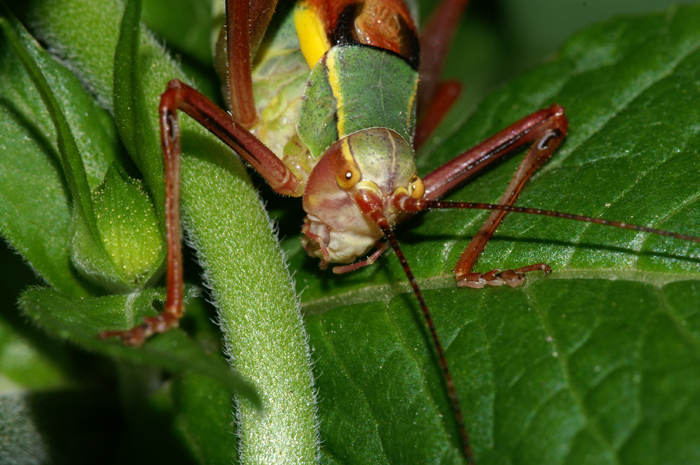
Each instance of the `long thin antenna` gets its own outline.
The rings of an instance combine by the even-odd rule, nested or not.
[[[433,320],[417,282],[404,255],[394,234],[393,234],[384,217],[384,221],[377,221],[378,225],[382,230],[389,243],[395,252],[408,279],[419,304],[435,348],[439,362],[442,368],[448,394],[451,401],[457,422],[465,455],[469,464],[474,465],[474,460],[459,400],[453,379],[446,360],[441,342],[435,329]]]
[[[363,213],[373,220],[381,230],[396,254],[408,279],[418,301],[437,354],[438,360],[443,371],[443,378],[445,382],[448,396],[451,401],[458,427],[465,457],[470,465],[475,464],[459,400],[453,379],[447,363],[442,345],[435,329],[432,317],[416,280],[393,232],[384,213],[384,202],[377,192],[366,188],[361,188],[356,191],[354,196],[358,206]]]
[[[522,213],[545,216],[568,219],[584,222],[598,224],[670,237],[678,239],[700,243],[700,237],[697,237],[639,225],[585,216],[535,208],[521,207],[507,205],[471,202],[434,201],[420,200],[412,202],[410,200],[402,204],[404,211],[419,211],[427,209],[468,209],[491,210],[498,210],[515,213]],[[415,204],[415,209],[411,208]]]

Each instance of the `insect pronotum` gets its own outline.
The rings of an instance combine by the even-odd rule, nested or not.
[[[408,8],[398,0],[339,1],[331,4],[317,0],[300,1],[285,24],[299,42],[298,69],[305,77],[293,92],[295,125],[274,132],[253,99],[254,83],[251,72],[251,49],[255,50],[268,24],[275,1],[228,0],[227,4],[226,65],[231,115],[191,87],[179,81],[172,81],[162,96],[160,108],[161,139],[166,162],[166,210],[168,241],[168,294],[164,312],[129,331],[104,333],[104,337],[119,336],[127,343],[138,344],[151,335],[176,325],[184,310],[179,219],[179,144],[178,111],[184,111],[240,154],[278,193],[303,198],[306,213],[302,242],[308,254],[319,258],[323,269],[330,263],[341,263],[334,271],[342,273],[369,265],[390,247],[396,253],[421,308],[442,372],[459,430],[464,455],[469,463],[475,463],[455,386],[429,307],[392,230],[397,223],[425,209],[486,209],[494,211],[455,266],[455,275],[460,287],[520,286],[529,272],[552,270],[544,263],[528,264],[514,270],[494,270],[484,273],[471,272],[474,264],[508,211],[566,218],[700,242],[698,238],[630,224],[543,210],[513,206],[529,177],[560,147],[569,126],[563,107],[554,104],[516,122],[422,178],[417,175],[413,151],[424,142],[453,103],[459,87],[452,83],[440,83],[439,77],[447,45],[467,1],[444,0],[420,37]],[[528,152],[498,204],[441,201],[440,197],[492,162],[522,147]],[[385,74],[393,78],[376,85]],[[380,107],[372,105],[378,101],[390,102]]]

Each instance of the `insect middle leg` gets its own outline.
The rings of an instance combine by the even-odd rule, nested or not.
[[[549,158],[562,142],[566,134],[568,124],[563,108],[558,105],[553,105],[547,109],[539,111],[517,122],[429,174],[424,179],[426,189],[425,200],[436,200],[474,174],[494,161],[527,144],[532,144],[499,202],[500,205],[513,205],[527,182],[541,165]],[[487,285],[498,286],[505,284],[515,288],[523,283],[525,273],[537,270],[548,272],[552,269],[542,262],[513,270],[492,270],[486,273],[475,273],[471,271],[479,256],[507,213],[503,211],[494,211],[489,217],[463,253],[454,269],[455,276],[460,287],[482,288]]]
[[[425,200],[435,200],[494,160],[500,158],[525,144],[534,142],[500,201],[500,205],[513,205],[526,183],[542,163],[551,156],[566,135],[567,121],[562,107],[555,105],[548,109],[532,114],[507,128],[425,177],[426,191]],[[414,137],[414,147],[419,148],[434,130],[458,97],[461,89],[459,84],[453,81],[439,82],[439,76],[457,25],[469,0],[443,0],[421,33],[421,78],[418,103],[422,116]],[[551,268],[542,263],[531,265],[514,270],[492,270],[487,273],[471,273],[472,269],[484,247],[506,215],[506,211],[495,211],[489,217],[460,258],[454,270],[458,285],[464,287],[480,288],[488,285],[497,286],[505,284],[517,286],[523,283],[525,273],[536,270],[549,272]]]

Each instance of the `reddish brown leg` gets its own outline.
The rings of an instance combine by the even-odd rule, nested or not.
[[[100,334],[100,338],[120,337],[125,344],[140,346],[147,338],[156,333],[161,333],[173,327],[177,327],[179,320],[183,314],[183,271],[181,241],[179,209],[180,195],[180,140],[177,116],[172,117],[163,110],[163,99],[167,92],[161,98],[160,124],[161,130],[161,143],[164,155],[165,175],[165,218],[167,250],[167,286],[166,303],[162,313],[155,317],[146,317],[141,325],[125,331],[106,331]]]
[[[418,93],[418,108],[419,120],[414,139],[414,148],[418,149],[429,137],[438,126],[458,97],[461,91],[461,85],[456,81],[439,82],[448,50],[464,10],[468,4],[468,0],[444,0],[437,8],[424,28],[420,38],[421,50],[420,79]]]
[[[420,79],[418,94],[418,111],[421,115],[435,99],[440,83],[440,78],[445,60],[455,32],[462,17],[463,12],[467,5],[469,0],[443,0],[443,2],[438,6],[421,32],[420,43],[421,48]]]
[[[514,270],[493,270],[484,274],[470,272],[487,243],[503,220],[508,212],[502,211],[495,211],[489,217],[461,256],[454,270],[455,276],[460,287],[482,288],[486,285],[497,286],[506,284],[512,287],[520,286],[524,281],[525,273],[538,270],[548,273],[552,270],[548,265],[541,263],[524,267]],[[567,123],[563,113],[557,113],[537,129],[537,138],[521,163],[509,185],[499,202],[502,205],[513,205],[527,182],[538,168],[547,160],[561,143],[565,136]]]
[[[196,90],[177,80],[172,80],[161,97],[160,111],[161,141],[164,153],[166,178],[166,201],[165,210],[168,253],[167,286],[167,295],[165,307],[162,313],[156,317],[146,318],[142,325],[127,331],[105,332],[100,336],[105,337],[120,336],[126,343],[138,345],[151,335],[176,326],[183,312],[183,279],[180,228],[179,207],[180,165],[180,134],[177,110],[181,110],[200,123],[239,154],[257,171],[262,175],[272,188],[283,195],[300,196],[302,192],[300,180],[260,141],[222,109]]]
[[[224,91],[225,97],[235,119],[249,130],[257,120],[251,74],[251,64],[259,45],[263,38],[275,9],[277,0],[226,0],[226,21],[215,50],[215,64],[217,71],[225,82]]]
[[[434,130],[438,127],[442,120],[461,93],[461,84],[455,81],[447,81],[440,84],[434,97],[425,110],[419,123],[416,128],[413,144],[415,150],[419,149],[423,144],[432,134]]]
[[[559,129],[564,135],[568,124],[562,107],[555,104],[550,107],[532,114],[511,125],[472,148],[466,151],[422,178],[425,185],[425,192],[424,199],[429,200],[437,200],[456,187],[497,160],[528,144],[533,142],[544,134],[543,127],[550,125],[552,120],[560,121]]]
[[[252,57],[251,48],[256,50],[266,30],[276,5],[276,0],[227,0],[226,5],[226,14],[227,77],[231,110],[235,120],[245,128],[250,129],[257,121],[252,81],[251,68]]]
[[[250,17],[249,0],[233,0],[226,2],[227,28],[227,49],[228,53],[227,74],[231,111],[235,119],[245,128],[250,128],[255,124],[257,117],[253,95],[252,76],[251,72],[250,33],[249,23]]]
[[[526,183],[542,163],[547,160],[561,143],[566,134],[568,124],[562,107],[555,105],[535,113],[517,122],[424,177],[426,192],[424,199],[428,201],[437,199],[456,186],[497,159],[528,143],[533,143],[499,203],[503,205],[513,205]],[[506,215],[507,211],[495,211],[472,240],[455,267],[455,276],[460,286],[479,288],[488,285],[498,286],[505,284],[515,286],[522,285],[524,273],[536,270],[549,272],[550,268],[544,264],[537,264],[513,270],[493,270],[487,273],[471,273],[472,268],[489,240]]]

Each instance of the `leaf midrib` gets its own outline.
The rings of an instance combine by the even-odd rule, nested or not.
[[[632,270],[611,270],[567,269],[553,271],[552,275],[545,277],[530,276],[520,290],[526,291],[530,285],[542,279],[563,281],[578,280],[613,280],[634,282],[654,286],[660,289],[667,284],[681,281],[696,281],[700,282],[700,278],[681,272],[676,273]],[[325,297],[302,302],[301,307],[303,316],[319,315],[335,309],[363,303],[376,302],[387,303],[394,298],[400,295],[412,293],[409,283],[404,281],[377,285],[367,286],[360,289],[355,289]],[[454,277],[450,274],[445,273],[434,277],[420,279],[416,279],[422,291],[458,288]],[[463,289],[464,292],[490,292],[490,287],[482,290]]]

